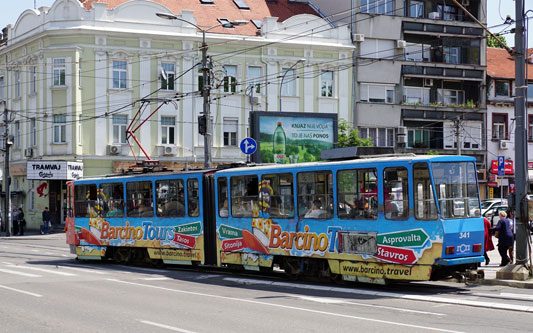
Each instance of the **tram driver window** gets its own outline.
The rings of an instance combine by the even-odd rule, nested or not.
[[[406,168],[402,167],[384,168],[384,195],[385,215],[386,219],[399,220],[407,219],[409,214],[408,187],[408,172]]]
[[[218,179],[218,208],[219,216],[225,218],[229,217],[229,213],[228,192],[227,179],[222,177]]]
[[[231,197],[231,212],[233,217],[258,217],[259,211],[259,197],[258,188],[259,190],[258,177],[255,175],[248,175],[246,176],[231,177],[230,181],[231,185],[230,189]]]
[[[344,219],[376,219],[378,203],[377,198],[377,173],[376,169],[361,169],[359,170],[343,170],[338,172],[337,177],[338,202],[337,211],[339,218]]]
[[[331,171],[318,171],[314,172],[306,172],[298,173],[297,179],[298,181],[298,215],[300,218],[311,219],[327,219],[333,217],[333,177]]]
[[[144,181],[142,182],[130,182],[126,184],[127,200],[127,217],[153,217],[153,199],[152,183],[149,181]]]

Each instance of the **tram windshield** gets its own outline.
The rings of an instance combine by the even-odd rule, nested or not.
[[[437,198],[442,218],[453,218],[476,217],[480,217],[480,206],[475,166],[473,162],[439,162],[431,164],[433,179],[435,185]]]

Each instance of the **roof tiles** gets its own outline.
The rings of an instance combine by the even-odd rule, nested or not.
[[[515,79],[515,65],[514,60],[505,49],[487,47],[487,75],[493,78],[500,78]],[[533,79],[533,65],[530,61],[527,65],[530,79]],[[533,49],[529,49],[528,52],[530,59],[533,54]]]

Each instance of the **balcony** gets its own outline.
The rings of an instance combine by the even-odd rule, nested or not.
[[[438,20],[444,23],[473,23],[473,20],[467,15],[459,7],[454,5],[452,1],[439,0],[433,1],[415,0],[411,0],[408,5],[406,0],[405,2],[405,15],[406,17],[415,21],[422,20],[430,20],[430,22],[434,22]],[[480,16],[481,2],[480,0],[462,0],[462,4],[472,15],[478,19],[483,20]]]
[[[440,79],[445,78],[454,80],[477,81],[484,81],[484,70],[477,70],[462,68],[458,68],[458,65],[452,66],[448,65],[444,66],[440,66],[437,64],[432,63],[427,65],[423,64],[417,65],[402,65],[402,75],[411,77],[432,78]]]

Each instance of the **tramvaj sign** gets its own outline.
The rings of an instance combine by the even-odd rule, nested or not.
[[[83,177],[83,163],[79,162],[61,161],[27,161],[27,179],[32,180],[74,180]]]

